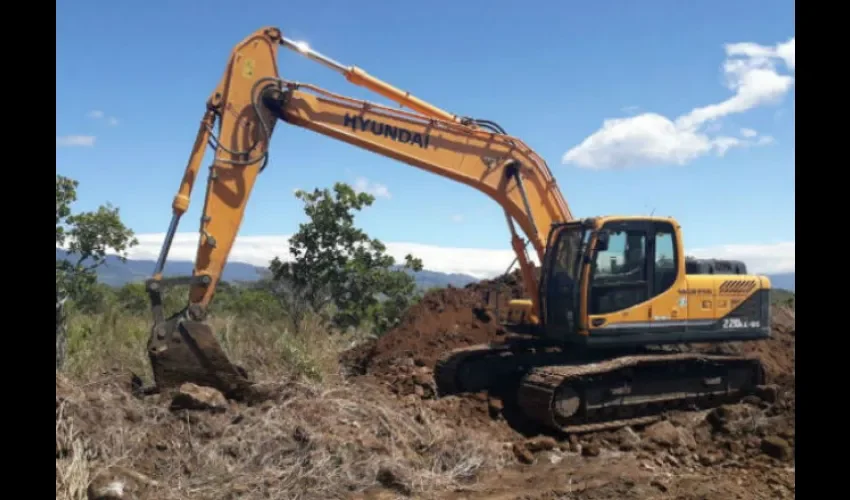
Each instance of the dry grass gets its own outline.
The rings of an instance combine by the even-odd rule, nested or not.
[[[356,343],[363,337],[363,333],[329,335],[321,329],[317,321],[309,319],[300,334],[290,333],[288,322],[265,322],[255,317],[247,318],[226,317],[212,317],[209,321],[221,345],[233,361],[249,369],[258,380],[268,380],[282,374],[294,374],[314,380],[335,379],[339,373],[337,359],[338,353]],[[131,371],[150,382],[150,369],[144,348],[152,325],[149,317],[123,313],[120,309],[111,308],[99,315],[74,315],[69,319],[68,338],[68,355],[65,372],[71,379],[87,383],[100,381],[117,368],[123,371]]]
[[[234,404],[224,413],[170,412],[167,399],[156,395],[139,400],[128,393],[129,370],[148,378],[144,347],[149,326],[144,319],[116,312],[71,319],[67,374],[57,375],[56,458],[56,499],[84,499],[88,486],[112,484],[140,499],[345,498],[377,486],[420,499],[474,479],[482,470],[501,466],[509,457],[503,446],[467,429],[458,429],[440,420],[440,416],[418,403],[399,401],[378,388],[348,384],[340,377],[337,354],[353,342],[357,336],[329,335],[312,327],[295,336],[282,325],[222,318],[212,320],[226,352],[257,379],[281,386],[277,400],[250,407]]]

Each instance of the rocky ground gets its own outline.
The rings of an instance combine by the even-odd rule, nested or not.
[[[269,384],[268,399],[251,405],[229,401],[213,390],[186,385],[177,395],[133,396],[129,379],[120,373],[99,384],[82,387],[57,376],[57,498],[220,499],[253,498],[449,498],[557,499],[680,498],[684,499],[793,498],[795,490],[795,417],[794,354],[795,322],[793,310],[774,310],[774,338],[759,343],[721,346],[725,352],[756,352],[766,363],[771,388],[738,404],[724,406],[711,411],[678,413],[647,427],[568,437],[520,432],[507,423],[501,402],[485,394],[436,398],[431,371],[437,358],[448,349],[502,338],[495,311],[520,292],[516,276],[500,283],[504,293],[497,297],[494,282],[434,292],[410,311],[400,326],[376,342],[347,351],[341,358],[349,378],[333,385],[289,382]],[[719,349],[711,346],[687,346],[691,349]]]

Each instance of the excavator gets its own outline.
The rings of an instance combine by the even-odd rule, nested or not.
[[[527,298],[512,300],[502,321],[512,340],[463,348],[448,353],[435,365],[434,376],[440,395],[466,391],[509,391],[524,415],[536,423],[570,433],[649,423],[673,408],[711,405],[756,392],[765,382],[764,366],[756,359],[745,355],[709,353],[675,346],[767,339],[770,335],[770,280],[766,277],[746,274],[744,263],[691,259],[684,251],[682,228],[673,217],[615,215],[574,218],[544,159],[493,121],[459,116],[434,106],[353,66],[346,66],[284,36],[279,28],[265,27],[253,33],[233,47],[222,78],[209,98],[184,174],[172,204],[173,213],[153,275],[146,283],[154,320],[147,348],[157,391],[171,389],[186,382],[215,387],[231,398],[245,397],[254,385],[247,373],[228,359],[207,322],[208,309],[237,235],[256,179],[269,162],[269,143],[278,121],[306,129],[470,186],[497,202],[503,209]],[[198,248],[191,277],[163,278],[167,256],[208,146],[214,150],[200,224]],[[278,75],[278,48],[291,49],[343,75],[345,79],[401,106],[391,107],[339,95],[310,84],[283,79]],[[166,317],[162,299],[163,288],[176,283],[189,284],[188,303],[182,310]]]

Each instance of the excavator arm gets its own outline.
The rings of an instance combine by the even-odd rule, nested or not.
[[[533,294],[538,288],[522,239],[517,233],[514,221],[526,236],[541,263],[549,228],[552,223],[571,219],[570,213],[545,163],[528,146],[513,137],[456,122],[427,117],[367,102],[346,98],[311,85],[285,82],[284,91],[267,93],[265,102],[270,109],[276,109],[283,121],[362,148],[470,186],[487,195],[503,207],[512,237],[512,245],[522,270],[527,290]]]
[[[346,67],[309,49],[306,45],[286,39],[277,28],[262,28],[239,43],[231,54],[224,75],[209,100],[185,172],[172,205],[173,215],[153,276],[147,283],[154,316],[154,326],[148,346],[157,386],[163,388],[189,381],[215,387],[234,396],[247,387],[246,373],[230,364],[204,319],[240,227],[254,183],[268,161],[269,142],[278,119],[468,185],[491,197],[504,209],[512,241],[527,290],[531,294],[533,318],[538,316],[537,282],[525,245],[515,226],[524,233],[542,263],[550,225],[571,220],[571,214],[545,162],[527,144],[507,134],[493,122],[458,117],[429,104],[375,78],[357,67]],[[181,217],[188,210],[190,195],[208,145],[215,151],[208,178],[198,246],[187,308],[166,319],[161,300],[162,286],[172,281],[161,276]],[[312,85],[283,80],[278,74],[277,51],[281,45],[296,50],[345,76],[351,82],[367,88],[413,111],[406,111],[337,95]]]

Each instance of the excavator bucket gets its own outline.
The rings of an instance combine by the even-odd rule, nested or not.
[[[244,370],[230,362],[217,340],[210,326],[204,322],[194,321],[178,315],[155,327],[148,344],[148,353],[157,389],[162,390],[177,387],[186,382],[216,388],[228,397],[238,398],[247,391],[251,384]]]
[[[206,322],[192,320],[184,310],[165,320],[156,320],[147,345],[148,354],[157,390],[162,391],[177,387],[185,383],[192,383],[217,389],[230,398],[241,399],[251,387],[252,383],[244,370],[231,362],[219,344],[212,329]],[[162,318],[160,298],[158,292],[149,290],[154,304],[154,315],[156,319]]]

